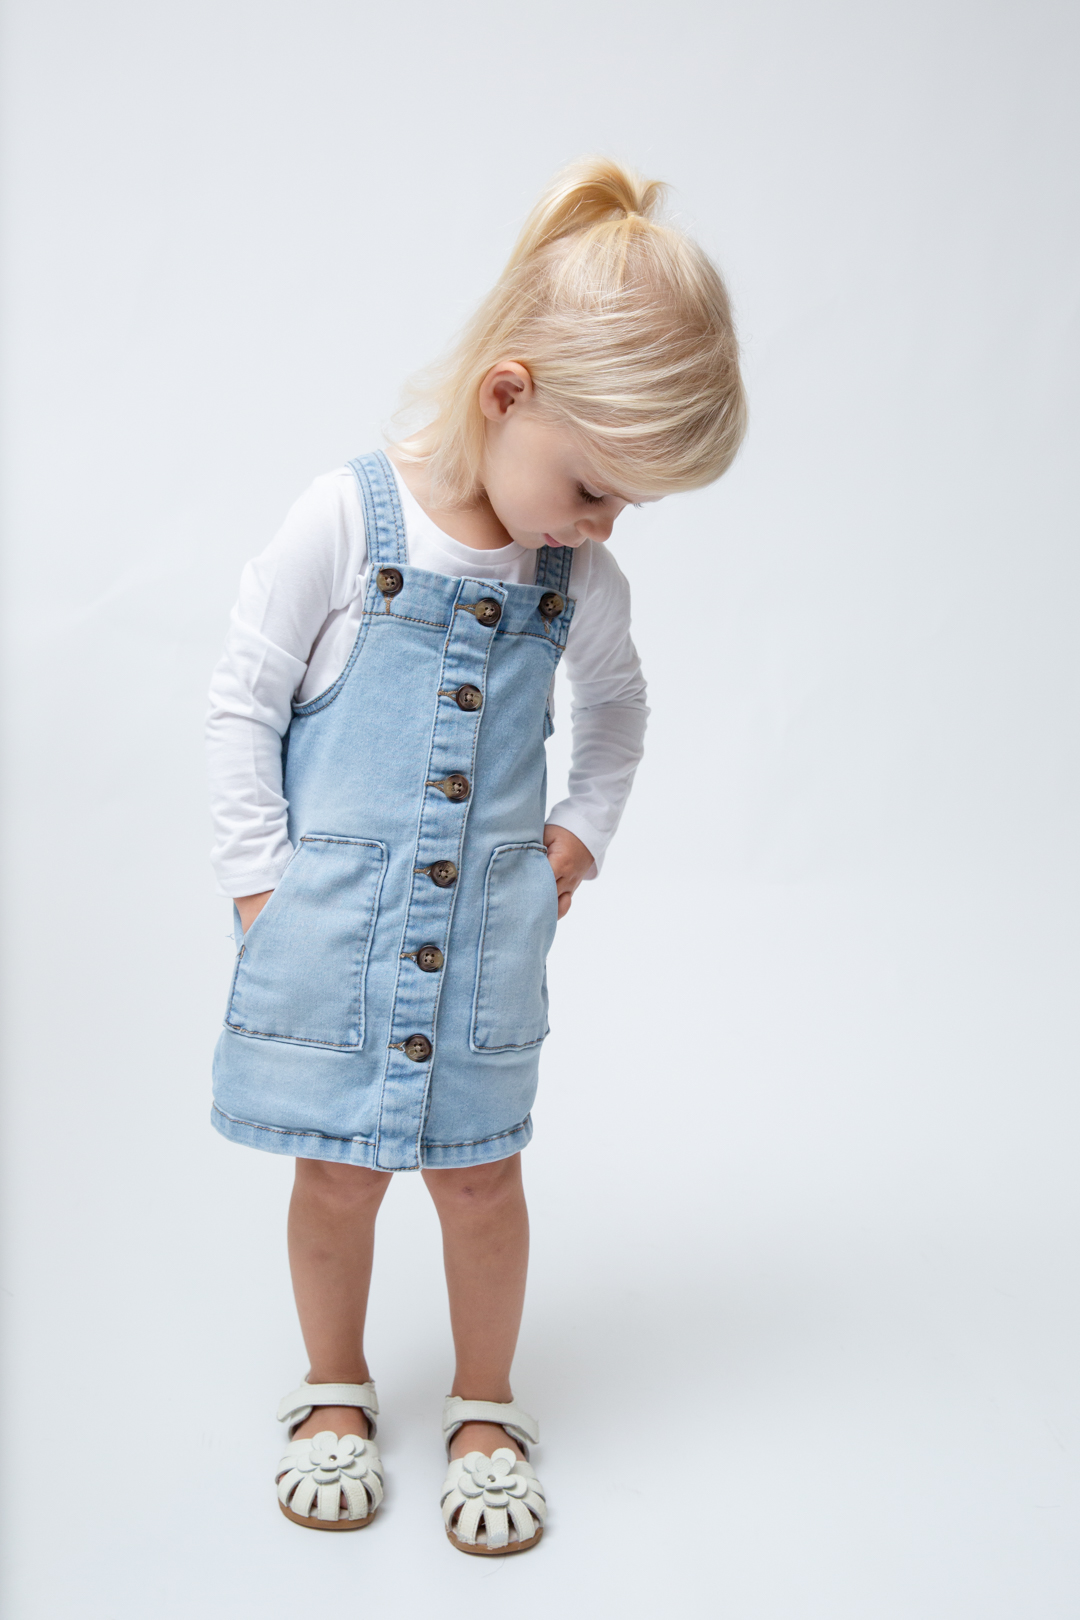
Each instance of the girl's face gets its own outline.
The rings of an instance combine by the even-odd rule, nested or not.
[[[577,435],[547,419],[537,406],[532,379],[526,368],[514,362],[504,362],[491,370],[481,386],[480,403],[486,419],[487,434],[483,471],[484,490],[495,514],[513,541],[531,550],[546,545],[578,547],[586,540],[604,542],[610,537],[615,520],[627,505],[649,498],[629,491],[614,491],[590,464],[587,446]]]

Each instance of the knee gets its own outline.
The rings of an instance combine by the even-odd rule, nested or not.
[[[370,1170],[365,1167],[324,1161],[297,1159],[295,1178],[296,1189],[305,1199],[317,1204],[328,1213],[359,1214],[377,1209],[391,1180],[391,1173]]]
[[[509,1159],[471,1167],[427,1171],[423,1176],[439,1213],[453,1213],[466,1219],[471,1211],[478,1218],[490,1212],[500,1211],[522,1198],[520,1158],[516,1155]]]

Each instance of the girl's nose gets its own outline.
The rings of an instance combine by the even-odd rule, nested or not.
[[[576,525],[577,532],[584,538],[599,542],[604,542],[609,538],[613,529],[615,519],[611,514],[603,517],[592,517],[580,520]]]

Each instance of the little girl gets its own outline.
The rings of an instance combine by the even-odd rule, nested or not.
[[[527,1457],[538,1424],[512,1401],[510,1374],[525,1290],[528,1232],[520,1169],[547,1023],[546,955],[579,882],[598,873],[642,752],[646,691],[629,631],[629,588],[604,543],[625,506],[708,484],[728,468],[745,429],[745,409],[728,298],[717,272],[696,245],[653,219],[662,188],[596,159],[559,175],[530,217],[504,274],[427,390],[422,431],[314,481],[270,546],[246,568],[224,655],[214,675],[209,732],[218,879],[235,904],[238,957],[215,1062],[213,1124],[227,1138],[297,1159],[288,1230],[293,1287],[311,1369],[277,1410],[290,1438],[277,1473],[280,1509],[295,1525],[347,1531],[369,1524],[383,1496],[383,1468],[374,1440],[377,1403],[362,1345],[376,1214],[393,1172],[420,1169],[441,1220],[457,1371],[442,1416],[450,1467],[441,1494],[448,1538],[464,1553],[506,1555],[535,1545],[544,1530],[545,1496]],[[545,816],[545,740],[552,730],[552,680],[564,655],[574,692],[570,795]]]

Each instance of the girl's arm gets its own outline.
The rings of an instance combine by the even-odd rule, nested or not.
[[[567,796],[549,812],[545,838],[560,891],[560,917],[569,908],[570,897],[583,878],[596,877],[622,814],[642,752],[647,716],[646,685],[630,632],[630,587],[611,554],[595,542],[576,558],[569,592],[578,599],[564,658],[572,689],[572,757]],[[577,574],[582,562],[589,571],[579,585]]]
[[[293,507],[271,545],[245,568],[223,655],[213,674],[207,736],[215,841],[212,858],[221,893],[246,902],[240,909],[245,928],[261,908],[293,855],[287,828],[287,804],[282,792],[282,740],[291,718],[293,697],[303,683],[314,648],[331,619],[346,611],[363,587],[366,558],[365,536],[345,479],[333,473],[317,480]]]

